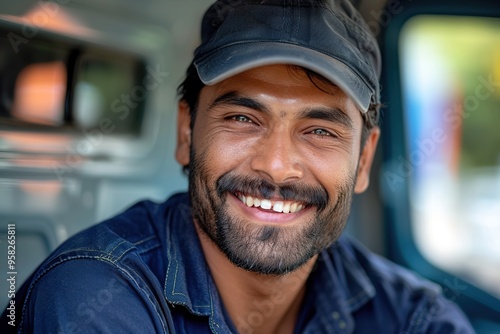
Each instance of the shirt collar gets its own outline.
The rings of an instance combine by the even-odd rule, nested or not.
[[[216,332],[220,332],[221,328],[228,328],[223,309],[223,305],[214,282],[210,274],[193,221],[191,205],[189,195],[186,193],[173,196],[167,201],[165,214],[166,226],[165,258],[167,259],[167,269],[164,287],[165,297],[169,303],[185,306],[191,314],[209,317],[210,327]]]
[[[166,237],[165,248],[167,263],[168,261],[164,290],[165,296],[170,303],[185,306],[191,313],[204,316],[209,316],[213,314],[214,308],[212,295],[214,284],[210,275],[192,219],[191,208],[188,194],[181,194],[170,198],[167,202],[166,215],[164,219],[166,220]]]
[[[314,322],[317,327],[315,331],[342,333],[351,333],[354,329],[354,322],[352,314],[375,296],[375,288],[367,274],[358,261],[350,244],[352,242],[347,236],[342,236],[334,245],[320,253],[315,269],[311,275],[310,279],[310,283],[315,295],[316,315],[320,321]]]

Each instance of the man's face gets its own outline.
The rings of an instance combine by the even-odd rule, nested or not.
[[[295,270],[338,238],[347,220],[353,192],[361,192],[366,188],[369,169],[379,134],[371,135],[363,152],[360,143],[362,124],[361,116],[351,99],[335,86],[323,84],[318,88],[302,70],[283,65],[272,65],[253,69],[229,78],[213,86],[204,87],[201,92],[192,137],[186,139],[189,145],[178,145],[177,158],[182,163],[189,162],[190,171],[189,186],[195,222],[234,264],[244,269],[265,274],[279,275]],[[179,137],[189,137],[188,121],[180,122]],[[181,110],[180,117],[189,117],[188,113]]]

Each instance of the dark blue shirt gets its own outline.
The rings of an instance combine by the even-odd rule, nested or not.
[[[16,295],[16,328],[21,333],[235,333],[234,327],[242,328],[241,333],[257,333],[253,328],[272,315],[274,307],[287,290],[277,291],[269,300],[256,304],[257,310],[239,319],[229,320],[204,258],[192,220],[188,196],[180,193],[161,205],[146,201],[137,204],[123,213],[74,236],[57,249],[31,276]],[[414,274],[370,252],[344,235],[333,246],[322,252],[307,282],[307,291],[294,333],[474,333],[468,322],[456,306],[444,298],[436,285],[421,279]],[[14,330],[4,312],[0,326],[0,332],[5,333]],[[285,283],[291,286],[298,283],[291,279]]]

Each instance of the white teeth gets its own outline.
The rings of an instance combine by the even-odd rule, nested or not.
[[[272,205],[271,201],[266,199],[262,199],[264,200],[261,200],[261,205],[259,206],[263,209],[271,209]]]
[[[285,213],[289,213],[290,211],[291,202],[290,204],[289,202],[285,204],[284,203],[283,210],[282,212]]]
[[[282,202],[276,202],[273,207],[273,211],[278,212],[282,212],[283,210],[284,203]]]
[[[259,207],[266,210],[272,210],[276,212],[283,213],[295,213],[301,211],[305,206],[296,202],[294,203],[290,202],[276,201],[276,202],[266,199],[261,199],[255,198],[251,196],[246,196],[242,194],[238,194],[238,198],[248,207],[254,207],[258,208]]]

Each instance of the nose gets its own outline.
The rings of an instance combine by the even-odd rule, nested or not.
[[[304,167],[301,162],[299,153],[290,135],[279,131],[274,131],[256,143],[257,147],[255,155],[251,160],[251,168],[260,174],[262,174],[276,184],[280,184],[301,179],[304,175]]]

